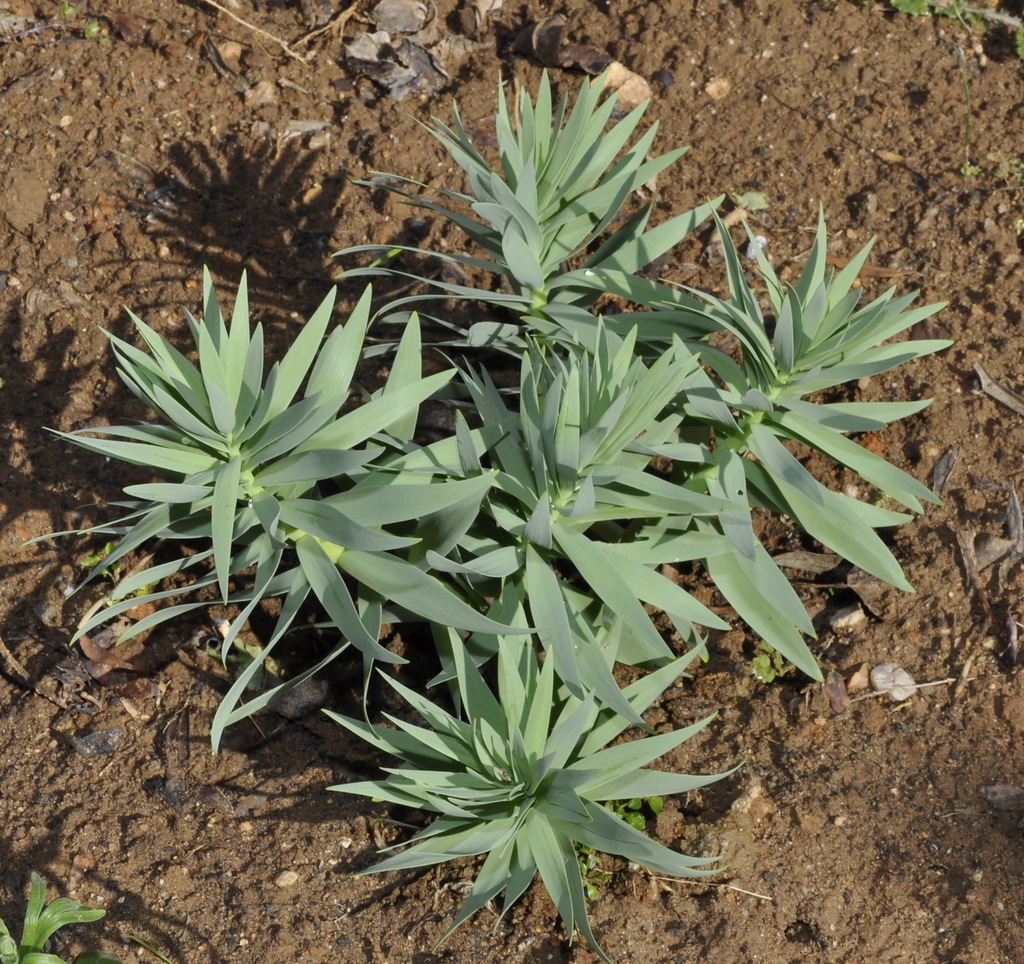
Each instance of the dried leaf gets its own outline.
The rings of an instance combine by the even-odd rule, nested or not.
[[[793,569],[816,575],[820,575],[836,568],[843,561],[839,555],[832,553],[817,553],[801,550],[796,550],[779,554],[773,557],[775,564],[782,568]]]
[[[1014,540],[1015,548],[1015,554],[1024,554],[1024,519],[1015,487],[1011,487],[1011,491],[1007,511],[1007,532],[1010,538]]]
[[[330,0],[300,0],[307,26],[314,29],[322,27],[329,23],[334,14]]]
[[[486,19],[490,14],[500,12],[505,0],[474,0],[472,7],[476,22],[476,26],[478,30],[484,26]]]
[[[349,64],[358,74],[369,77],[386,88],[398,100],[402,100],[412,92],[423,91],[433,92],[442,89],[451,79],[442,65],[428,49],[408,39],[403,40],[399,46],[392,45],[390,35],[385,31],[378,31],[372,34],[364,32],[357,35],[345,48]]]
[[[960,445],[954,445],[942,456],[938,459],[933,469],[933,489],[938,497],[942,497],[957,463],[960,450]]]
[[[995,382],[980,363],[975,363],[974,367],[983,391],[997,401],[1019,414],[1024,415],[1024,398],[1017,393]]]
[[[1015,540],[992,536],[981,535],[975,542],[974,548],[977,568],[979,572],[992,565],[1004,557],[1016,545]]]
[[[824,689],[829,698],[833,711],[838,715],[844,714],[849,708],[851,702],[842,675],[835,670],[831,670],[828,674],[824,685]]]
[[[117,725],[108,728],[90,733],[83,736],[73,735],[67,736],[68,740],[77,752],[84,757],[91,758],[107,754],[113,751],[124,740],[125,730]]]
[[[513,50],[517,53],[535,58],[546,66],[555,67],[562,66],[560,55],[566,23],[565,18],[560,13],[530,24],[517,35],[513,44]]]
[[[896,589],[890,584],[856,567],[847,576],[847,584],[857,595],[870,612],[879,618],[885,619],[893,616],[896,603],[901,596],[900,591]]]
[[[595,76],[610,68],[613,63],[612,55],[593,47],[572,43],[564,43],[559,50],[559,57],[561,66],[571,68],[575,67],[590,75]],[[616,85],[609,84],[614,90]]]
[[[119,696],[140,701],[155,696],[159,691],[155,682],[147,677],[134,663],[122,659],[87,636],[82,636],[79,640],[79,644],[86,658],[81,661],[83,666],[92,678]]]
[[[246,91],[243,96],[246,107],[262,106],[274,104],[277,101],[275,84],[269,80],[265,79],[258,82]]]
[[[121,12],[113,11],[102,14],[110,23],[119,37],[125,42],[131,45],[138,45],[144,42],[146,33],[146,27],[142,21],[135,16]]]
[[[242,45],[235,41],[228,40],[216,45],[216,50],[224,64],[230,69],[236,73],[240,71],[240,60],[243,50]]]
[[[109,650],[92,639],[87,634],[79,638],[79,645],[85,655],[93,664],[105,667],[109,670],[116,669],[138,671],[134,664],[121,659]]]
[[[119,175],[134,186],[141,190],[148,191],[155,189],[161,180],[155,171],[133,156],[116,150],[110,150],[104,153],[103,157],[112,164]]]

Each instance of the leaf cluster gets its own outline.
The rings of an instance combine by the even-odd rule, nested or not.
[[[553,659],[539,661],[533,649],[507,637],[500,642],[497,692],[493,692],[457,637],[453,637],[453,651],[464,720],[393,680],[389,682],[430,725],[429,730],[389,716],[394,729],[330,714],[335,720],[382,751],[406,761],[382,780],[345,784],[332,789],[435,812],[440,816],[412,838],[410,847],[371,869],[376,872],[428,866],[460,856],[487,854],[470,894],[442,940],[480,908],[503,893],[507,909],[539,873],[571,935],[577,929],[604,960],[609,960],[591,930],[586,913],[586,891],[573,845],[577,844],[617,855],[661,873],[692,877],[710,874],[715,858],[691,858],[664,847],[602,804],[636,794],[650,796],[691,791],[719,779],[721,775],[697,776],[646,769],[646,764],[668,753],[706,726],[711,718],[682,729],[607,746],[629,727],[630,720],[599,702],[590,692],[582,700],[558,684]],[[636,713],[643,712],[682,671],[691,657],[682,657],[623,689],[622,695]]]
[[[149,468],[163,480],[127,487],[119,518],[89,531],[117,537],[89,578],[157,540],[190,548],[118,580],[110,606],[83,624],[80,633],[141,604],[191,596],[137,621],[130,636],[219,599],[238,608],[222,648],[226,658],[244,622],[266,597],[280,597],[280,616],[259,657],[246,663],[213,720],[212,741],[351,646],[363,656],[367,679],[374,661],[402,662],[380,642],[383,625],[418,623],[440,666],[432,697],[390,682],[426,725],[334,718],[397,762],[381,779],[334,788],[436,813],[436,819],[374,870],[398,870],[485,854],[479,877],[452,928],[502,893],[507,908],[539,873],[572,935],[577,930],[602,954],[587,919],[577,846],[615,854],[660,873],[700,876],[712,863],[669,851],[604,804],[688,791],[719,778],[648,769],[707,724],[654,735],[642,714],[705,650],[702,630],[729,627],[677,574],[699,572],[778,657],[820,680],[805,607],[756,535],[754,509],[782,514],[848,560],[903,589],[911,588],[878,531],[910,517],[826,488],[791,450],[794,442],[826,455],[913,514],[936,499],[926,487],[849,437],[917,413],[928,402],[820,402],[814,393],[879,373],[946,346],[946,341],[892,341],[936,309],[889,290],[863,306],[855,282],[869,247],[838,273],[828,266],[823,218],[805,268],[794,284],[783,284],[761,251],[751,278],[712,201],[651,228],[649,203],[632,210],[634,192],[683,153],[651,158],[655,127],[637,136],[642,108],[609,126],[615,105],[598,80],[555,106],[546,75],[534,102],[524,92],[515,112],[498,102],[498,165],[491,167],[460,121],[431,128],[466,174],[467,188],[414,195],[407,180],[399,193],[463,228],[475,252],[436,255],[501,277],[500,291],[433,281],[436,297],[479,302],[479,320],[443,344],[460,347],[460,367],[424,375],[420,322],[405,298],[390,304],[390,319],[405,322],[384,386],[371,393],[358,384],[359,362],[372,354],[369,288],[342,325],[331,327],[333,293],[301,328],[284,357],[265,371],[263,329],[250,323],[244,276],[228,323],[206,274],[202,319],[187,316],[195,350],[187,356],[133,315],[140,346],[111,336],[121,378],[158,420],[64,433],[63,438],[99,454]],[[723,298],[639,274],[711,217],[723,241],[729,295]],[[245,695],[310,596],[340,635],[336,647],[309,669],[254,696]],[[501,389],[466,349],[484,344],[518,357],[519,380]],[[449,406],[455,430],[428,444],[416,434],[420,406],[429,399]],[[346,276],[404,273],[387,259]],[[626,309],[602,314],[595,309],[610,294]],[[637,681],[622,687],[623,665]],[[739,347],[719,348],[724,333]]]
[[[46,884],[40,876],[33,872],[31,876],[31,885],[29,901],[26,908],[21,943],[16,942],[4,922],[0,919],[0,964],[66,964],[61,957],[43,950],[47,942],[60,928],[74,924],[95,922],[105,916],[105,910],[89,908],[68,898],[60,898],[45,906]],[[73,964],[119,964],[117,959],[104,953],[92,951],[79,954],[75,958]]]

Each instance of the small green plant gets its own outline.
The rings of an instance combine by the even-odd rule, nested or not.
[[[642,831],[646,828],[646,824],[649,816],[655,817],[663,810],[664,804],[663,797],[655,795],[644,798],[640,797],[634,797],[627,800],[615,801],[606,804],[609,810],[617,815],[635,829]]]
[[[99,550],[83,557],[79,560],[79,564],[83,567],[91,569],[100,565],[103,561],[117,546],[117,540],[110,540]],[[115,562],[109,566],[108,572],[115,582],[119,579],[122,568],[120,563]]]
[[[614,874],[602,869],[599,854],[591,848],[582,847],[577,843],[576,848],[586,899],[590,901],[596,900],[600,895],[602,885],[612,882]]]
[[[382,622],[414,618],[485,632],[509,630],[482,615],[400,551],[411,546],[432,547],[429,538],[387,532],[385,526],[414,520],[442,539],[469,522],[491,481],[489,475],[436,487],[428,471],[401,476],[384,467],[414,430],[418,405],[451,379],[452,371],[421,377],[419,328],[414,319],[406,329],[386,384],[360,406],[341,412],[354,394],[351,384],[363,347],[370,297],[368,290],[346,323],[325,339],[335,296],[329,294],[264,381],[263,327],[251,329],[244,275],[229,326],[225,321],[206,273],[203,323],[187,315],[199,356],[198,367],[133,314],[134,325],[151,354],[110,335],[122,379],[134,393],[166,421],[56,434],[86,449],[159,472],[173,481],[127,486],[122,518],[87,531],[119,536],[87,579],[112,569],[128,553],[154,539],[200,543],[199,551],[144,568],[118,583],[109,605],[81,626],[76,637],[138,605],[215,587],[223,601],[244,605],[224,636],[225,655],[251,611],[267,596],[284,596],[277,627],[262,652],[265,658],[290,625],[307,595],[314,594],[345,638],[319,666],[352,644],[369,660],[403,661],[379,645]],[[248,715],[306,677],[292,678],[239,708],[238,703],[263,660],[252,660],[222,703],[211,732],[216,747],[225,726]],[[201,601],[165,608],[134,624],[122,640],[209,603]],[[209,559],[213,568],[184,588],[138,594],[138,590],[180,573],[189,575]],[[233,582],[253,566],[257,573],[248,588],[233,589]],[[384,602],[398,608],[385,614]]]
[[[29,901],[26,909],[21,943],[16,942],[4,922],[0,919],[0,964],[66,964],[63,959],[44,950],[46,943],[60,928],[75,924],[95,922],[105,916],[105,910],[89,908],[68,898],[60,898],[45,906],[46,884],[40,876],[33,872],[31,876],[31,885]],[[92,951],[78,954],[71,964],[121,964],[116,958],[101,952]]]
[[[677,747],[709,724],[710,718],[683,729],[607,746],[629,727],[629,720],[601,704],[590,691],[581,700],[557,683],[553,659],[538,660],[533,648],[510,636],[499,639],[497,694],[492,692],[456,635],[450,641],[463,719],[453,715],[398,682],[387,681],[430,725],[429,730],[389,716],[395,728],[378,726],[328,713],[332,718],[382,751],[405,761],[381,780],[344,784],[331,789],[437,812],[439,818],[412,838],[412,846],[365,872],[378,872],[428,866],[465,856],[487,854],[469,897],[441,941],[488,902],[504,892],[506,909],[524,893],[538,871],[571,936],[577,929],[605,962],[611,962],[591,931],[586,910],[586,890],[574,844],[617,855],[660,873],[689,877],[707,876],[714,858],[692,858],[667,849],[603,805],[630,792],[650,797],[696,789],[725,775],[699,776],[646,769],[646,765]],[[692,657],[682,657],[623,689],[623,697],[641,714],[683,670]]]
[[[773,682],[780,676],[785,674],[789,668],[783,656],[768,643],[762,640],[758,645],[758,650],[756,654],[751,660],[750,665],[752,674],[763,683],[768,684]]]

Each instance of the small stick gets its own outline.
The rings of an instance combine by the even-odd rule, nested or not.
[[[1003,654],[1004,661],[1011,668],[1016,665],[1018,657],[1018,624],[1012,613],[1008,612],[1006,618],[1006,624],[1008,644]]]
[[[248,29],[280,46],[287,55],[305,64],[308,62],[306,57],[292,50],[289,44],[278,37],[247,21],[232,12],[214,0],[201,0],[203,2],[229,17]]]
[[[977,16],[989,21],[1003,24],[1017,29],[1021,28],[1024,23],[1021,18],[1008,14],[1003,13],[990,7],[973,5],[965,5],[959,8],[960,13],[972,16]]]
[[[718,883],[699,880],[694,880],[654,875],[650,875],[653,880],[665,881],[671,883],[697,885],[730,889],[743,894],[767,901],[774,901],[773,897],[756,893],[728,883]]]
[[[946,685],[958,682],[957,678],[948,678],[924,683],[916,683],[912,685],[905,685],[900,684],[897,688],[902,689],[912,689],[916,690],[941,685]],[[876,691],[851,698],[851,702],[858,702],[866,699],[882,697],[890,695],[890,689]]]
[[[956,530],[957,543],[960,550],[966,575],[970,584],[977,594],[981,603],[984,614],[984,622],[980,630],[982,637],[986,635],[992,621],[992,608],[979,574],[975,548],[976,531],[972,529]]]
[[[46,688],[39,682],[32,679],[25,668],[10,651],[0,635],[0,656],[7,664],[9,673],[23,687],[32,691],[53,703],[62,709],[68,709],[67,704],[52,692],[48,692]]]
[[[38,24],[14,33],[4,35],[0,35],[0,43],[6,43],[16,41],[50,29],[59,29],[63,25],[58,22],[51,22],[53,23]]]
[[[314,30],[295,41],[293,47],[303,46],[313,39],[329,31],[338,36],[348,21],[355,15],[359,0],[354,0],[351,4],[325,25]]]
[[[961,671],[960,678],[954,690],[953,696],[954,700],[960,698],[965,690],[968,682],[976,678],[968,675],[975,657],[976,653],[972,651],[968,656]]]
[[[7,663],[10,671],[21,685],[27,688],[34,688],[30,676],[25,668],[10,651],[7,647],[1,635],[0,636],[0,655]]]
[[[992,398],[1019,414],[1024,415],[1024,398],[1017,393],[1004,387],[993,380],[981,364],[976,362],[974,368],[979,380],[982,390]]]

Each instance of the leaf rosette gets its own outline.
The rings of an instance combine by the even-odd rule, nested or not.
[[[126,554],[155,539],[200,541],[199,551],[139,571],[118,583],[109,606],[82,624],[76,637],[134,607],[214,586],[223,601],[243,605],[226,634],[225,652],[255,607],[267,596],[283,595],[281,614],[264,655],[281,639],[309,594],[314,594],[344,638],[324,662],[239,708],[235,706],[261,663],[255,660],[239,677],[214,720],[214,745],[226,725],[253,712],[353,644],[367,659],[401,660],[378,643],[383,619],[437,620],[467,630],[506,631],[510,628],[485,617],[403,552],[422,541],[418,536],[388,532],[388,527],[460,508],[471,515],[492,481],[488,476],[436,483],[429,473],[401,476],[386,465],[414,431],[419,405],[451,380],[453,370],[422,376],[419,328],[415,320],[405,329],[386,384],[353,408],[353,382],[369,323],[369,288],[344,324],[326,336],[333,308],[332,290],[265,378],[263,326],[251,328],[244,275],[228,326],[206,272],[202,322],[186,314],[198,355],[197,366],[136,316],[130,315],[149,353],[110,335],[123,382],[164,421],[57,434],[91,451],[150,469],[171,480],[128,486],[121,519],[88,530],[122,537],[88,578],[110,568]],[[199,601],[164,607],[135,623],[122,640],[208,603]],[[181,573],[192,574],[209,559],[213,568],[183,588],[155,591],[145,588]],[[256,572],[246,588],[231,588],[249,570]]]
[[[658,843],[603,806],[607,801],[688,792],[728,775],[693,775],[648,769],[646,765],[670,752],[704,728],[711,718],[682,729],[607,746],[630,727],[630,720],[605,706],[589,691],[581,699],[559,686],[552,659],[539,661],[531,644],[504,636],[499,648],[497,693],[492,691],[459,641],[452,648],[463,715],[456,716],[395,680],[387,681],[430,726],[425,728],[390,716],[391,728],[328,713],[338,723],[403,763],[384,779],[340,785],[331,789],[437,813],[436,819],[412,838],[409,847],[363,873],[405,870],[469,856],[487,855],[467,900],[440,941],[491,900],[503,894],[506,911],[539,874],[571,937],[578,930],[605,962],[612,962],[593,934],[587,915],[585,888],[574,844],[617,855],[657,873],[696,878],[714,873],[715,858],[692,858]],[[643,712],[684,670],[693,654],[676,660],[623,689],[634,715]]]

